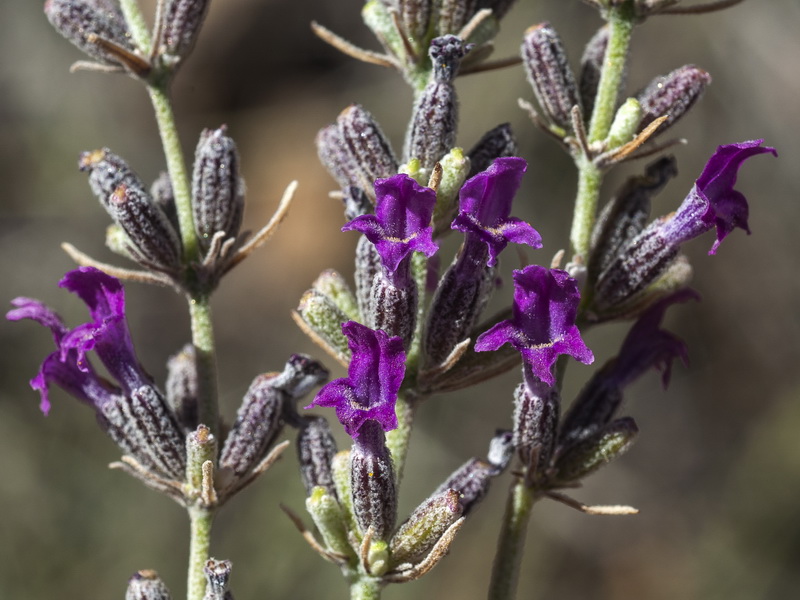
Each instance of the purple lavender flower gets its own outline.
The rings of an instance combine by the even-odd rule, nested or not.
[[[517,157],[503,157],[497,159],[487,170],[469,179],[460,190],[460,212],[453,222],[452,227],[467,234],[467,243],[472,244],[479,240],[487,245],[489,254],[488,266],[494,266],[501,251],[511,242],[526,244],[535,248],[541,248],[542,244],[541,237],[531,225],[517,218],[510,217],[512,201],[519,187],[521,178],[527,167],[525,160]]]
[[[495,350],[509,342],[519,351],[535,376],[551,386],[556,382],[551,370],[559,354],[566,354],[586,364],[593,362],[594,356],[582,339],[575,322],[580,296],[576,282],[565,271],[533,265],[514,272],[514,287],[513,318],[499,323],[479,336],[475,344],[475,351]]]
[[[745,197],[733,188],[739,168],[747,158],[768,152],[776,155],[774,148],[761,146],[763,139],[718,147],[682,204],[673,215],[656,220],[628,242],[600,274],[595,288],[594,307],[599,312],[615,307],[630,299],[660,277],[673,264],[682,244],[716,227],[718,236],[708,253],[715,254],[722,240],[737,226],[748,232],[748,207]]]
[[[419,251],[431,257],[438,249],[438,245],[432,240],[432,231],[431,220],[436,200],[436,194],[432,189],[421,186],[408,175],[400,174],[384,179],[377,179],[374,185],[377,201],[375,215],[360,215],[343,227],[342,231],[356,230],[362,233],[374,244],[381,258],[382,263],[387,272],[394,273],[405,259],[409,258],[412,252]]]
[[[385,432],[398,427],[395,411],[397,396],[405,374],[405,355],[400,337],[390,337],[381,330],[373,330],[354,321],[348,321],[342,325],[342,331],[347,338],[352,355],[347,378],[336,379],[323,387],[308,408],[315,406],[335,407],[338,418],[348,434],[355,439],[359,436],[362,426],[369,420],[376,421]]]
[[[121,393],[128,395],[151,382],[140,366],[134,352],[124,314],[125,304],[124,291],[119,281],[92,267],[81,267],[66,274],[59,286],[77,294],[89,307],[92,321],[69,330],[55,312],[35,299],[17,298],[11,302],[16,308],[6,313],[9,320],[31,319],[50,329],[58,349],[44,360],[37,375],[31,381],[31,386],[41,394],[41,409],[46,415],[50,407],[48,388],[50,383],[55,383],[70,393],[98,408]],[[118,389],[97,375],[86,357],[86,353],[94,349],[110,374],[119,382],[123,389]]]

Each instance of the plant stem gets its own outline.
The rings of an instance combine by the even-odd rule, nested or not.
[[[532,491],[526,486],[521,478],[517,478],[509,492],[498,543],[498,549],[494,560],[492,574],[488,596],[489,600],[511,600],[515,597],[528,522],[535,497]]]
[[[199,422],[206,425],[216,436],[218,430],[217,372],[214,336],[209,295],[198,294],[192,296],[189,301],[192,336],[192,342],[195,348],[195,360],[198,380],[197,385],[198,418]]]
[[[609,39],[588,132],[589,144],[603,141],[607,137],[617,108],[619,91],[626,67],[631,37],[634,25],[633,5],[630,1],[609,9],[607,17],[610,29]],[[575,159],[578,170],[578,188],[570,237],[571,244],[576,257],[588,258],[590,239],[595,220],[603,173],[593,162],[591,157],[581,153]]]
[[[190,522],[190,550],[187,589],[187,600],[203,600],[206,588],[206,580],[204,572],[204,568],[209,556],[211,530],[214,514],[212,510],[192,506],[189,510]]]
[[[149,54],[152,43],[148,27],[138,4],[138,0],[120,0],[120,7],[131,34],[136,45],[145,55]]]
[[[184,264],[190,264],[199,260],[200,252],[197,236],[195,232],[191,200],[191,195],[186,167],[166,82],[162,82],[147,86],[155,113],[171,182],[178,219],[184,255]]]
[[[381,596],[382,586],[379,579],[365,575],[361,575],[351,583],[350,590],[350,594],[351,600],[379,600]]]

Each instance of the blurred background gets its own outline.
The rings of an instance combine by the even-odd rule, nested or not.
[[[697,63],[715,79],[699,105],[671,132],[690,141],[675,150],[681,175],[654,202],[654,216],[675,209],[718,144],[764,137],[781,158],[757,157],[743,166],[738,187],[750,199],[752,237],[735,231],[714,258],[707,256],[711,235],[687,245],[702,302],[674,307],[667,324],[688,342],[691,368],[676,365],[668,392],[652,372],[627,391],[624,413],[635,417],[642,433],[630,453],[589,479],[573,496],[590,504],[631,504],[642,510],[636,517],[590,517],[544,501],[533,511],[518,598],[563,600],[692,599],[756,600],[793,598],[800,587],[800,284],[797,258],[800,247],[800,135],[800,5],[794,0],[752,1],[709,16],[654,18],[635,32],[628,93],[683,64]],[[223,411],[231,418],[254,375],[279,368],[292,351],[322,355],[296,328],[288,314],[320,270],[333,267],[350,276],[355,235],[339,233],[343,220],[339,205],[326,195],[335,186],[316,159],[313,136],[349,103],[359,102],[374,114],[399,150],[412,96],[397,74],[344,57],[311,35],[312,18],[363,47],[378,48],[359,18],[360,0],[228,0],[213,2],[197,48],[174,84],[175,103],[184,147],[190,157],[201,129],[226,123],[239,146],[248,192],[245,225],[253,230],[267,221],[289,181],[301,182],[290,216],[269,244],[232,273],[214,299]],[[106,465],[119,457],[115,445],[98,430],[90,410],[56,390],[47,419],[27,383],[53,345],[48,333],[34,324],[2,322],[0,329],[0,598],[122,598],[129,575],[142,568],[157,569],[179,599],[185,592],[188,522],[181,508]],[[108,145],[149,181],[164,165],[149,103],[141,86],[126,77],[67,71],[82,55],[52,30],[42,12],[42,1],[6,0],[0,4],[0,281],[3,303],[18,295],[38,297],[57,309],[69,325],[84,322],[85,307],[55,284],[73,265],[58,245],[67,240],[97,258],[123,264],[102,246],[107,218],[76,167],[79,152]],[[233,587],[238,598],[346,598],[346,588],[336,568],[312,553],[277,506],[280,502],[306,514],[293,450],[267,474],[223,509],[216,522],[213,555],[234,561]],[[517,108],[516,98],[533,99],[520,67],[458,79],[462,111],[459,143],[468,148],[489,128],[510,120],[530,166],[514,211],[542,232],[546,248],[528,255],[541,265],[566,244],[575,174],[570,159]],[[400,515],[406,515],[455,468],[472,455],[483,456],[494,428],[509,425],[516,372],[468,392],[430,399],[419,413],[400,501]],[[387,588],[385,598],[483,598],[509,477],[507,473],[463,529],[447,559],[419,582]],[[162,382],[167,358],[189,339],[184,300],[171,291],[131,284],[127,286],[130,324],[141,361]],[[574,65],[600,21],[594,10],[577,0],[521,0],[503,22],[496,57],[515,54],[525,28],[547,19],[562,35]],[[627,327],[621,323],[587,333],[599,365],[615,354]],[[571,364],[564,399],[571,399],[594,368]],[[606,182],[604,198],[645,164],[620,167]],[[506,282],[522,258],[506,252]],[[497,305],[511,301],[510,284],[496,294]]]

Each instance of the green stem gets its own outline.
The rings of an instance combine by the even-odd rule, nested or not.
[[[190,550],[187,589],[187,600],[203,600],[206,588],[206,580],[204,572],[204,568],[209,558],[209,550],[212,524],[214,515],[213,511],[203,508],[193,507],[189,509],[190,523]]]
[[[190,298],[189,302],[192,334],[192,342],[195,348],[196,355],[195,359],[198,379],[197,397],[199,422],[206,425],[214,435],[218,433],[217,373],[213,325],[211,315],[210,296],[198,294]]]
[[[619,92],[626,67],[632,31],[635,24],[634,20],[633,3],[629,1],[609,10],[607,17],[610,29],[609,40],[587,135],[589,143],[601,142],[607,137],[617,109]],[[585,259],[588,257],[591,234],[595,221],[599,196],[604,174],[592,161],[592,157],[580,154],[575,159],[578,170],[578,188],[570,237],[574,254]]]
[[[599,196],[603,178],[603,174],[590,158],[584,155],[576,157],[576,165],[578,169],[578,185],[570,238],[574,254],[586,258],[589,254],[591,235],[594,224]]]
[[[138,0],[120,0],[120,7],[134,41],[139,50],[148,56],[152,44],[149,29],[138,4]]]
[[[608,10],[609,38],[588,133],[588,139],[590,143],[604,140],[608,134],[616,111],[619,92],[626,67],[631,36],[634,25],[633,3],[630,1]]]
[[[381,596],[382,586],[378,578],[362,575],[352,582],[350,588],[350,594],[351,600],[379,600]]]
[[[524,483],[522,479],[518,478],[510,489],[498,543],[498,549],[494,560],[491,581],[488,596],[489,600],[512,600],[516,592],[528,521],[535,498],[534,494]]]
[[[184,255],[184,264],[190,264],[199,260],[200,256],[200,250],[194,226],[194,221],[191,202],[191,194],[186,166],[169,95],[166,82],[148,85],[148,90],[155,113],[172,186],[175,204],[177,212]]]

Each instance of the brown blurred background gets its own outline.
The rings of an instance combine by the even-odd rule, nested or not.
[[[714,257],[707,257],[710,235],[687,246],[703,302],[674,308],[668,324],[688,342],[692,368],[676,367],[671,388],[665,393],[653,373],[629,389],[625,411],[636,418],[642,433],[632,451],[573,494],[586,503],[631,504],[641,509],[639,517],[590,517],[547,502],[535,507],[518,598],[571,600],[688,599],[759,600],[795,597],[800,584],[800,284],[798,269],[800,206],[800,109],[800,5],[794,0],[749,1],[725,13],[694,18],[662,17],[648,22],[635,34],[628,92],[683,64],[695,63],[709,70],[715,80],[698,106],[673,131],[690,142],[676,149],[681,174],[655,202],[654,215],[675,209],[717,144],[762,137],[779,150],[780,158],[757,157],[744,166],[738,187],[751,199],[751,237],[736,231]],[[205,32],[174,88],[184,147],[192,153],[200,129],[226,123],[240,150],[249,191],[245,225],[255,229],[267,220],[288,181],[301,182],[290,217],[271,242],[228,278],[215,300],[223,411],[230,417],[255,374],[279,368],[289,352],[319,353],[292,324],[288,314],[316,274],[330,266],[350,275],[355,234],[340,234],[341,208],[325,195],[334,185],[317,161],[312,138],[349,103],[359,102],[372,112],[399,149],[409,111],[410,93],[396,74],[347,59],[312,36],[307,23],[314,18],[360,45],[377,47],[359,18],[359,0],[227,0],[212,3]],[[27,382],[51,347],[50,335],[34,324],[1,322],[0,342],[0,598],[122,598],[128,576],[142,567],[158,569],[178,599],[185,591],[187,520],[178,506],[107,466],[119,453],[96,427],[90,410],[56,391],[50,416],[43,418]],[[52,30],[35,0],[4,0],[0,6],[0,169],[0,291],[4,302],[18,294],[45,299],[73,326],[85,318],[85,308],[55,284],[72,265],[58,244],[68,240],[96,257],[121,263],[102,247],[107,218],[76,168],[78,152],[108,145],[150,181],[164,166],[145,91],[130,78],[67,71],[82,55]],[[345,598],[346,589],[336,568],[313,555],[278,508],[279,501],[305,514],[293,450],[256,484],[224,508],[216,523],[213,555],[234,560],[234,590],[238,598]],[[463,109],[459,143],[469,148],[486,129],[511,120],[530,165],[514,211],[541,231],[547,248],[529,255],[543,265],[566,243],[575,169],[554,143],[532,127],[516,104],[517,97],[533,98],[520,67],[458,80]],[[420,411],[399,510],[404,516],[467,456],[482,455],[495,427],[509,425],[515,373],[467,393],[433,399]],[[448,559],[419,582],[387,589],[385,598],[483,598],[508,478],[506,474],[460,534]],[[188,339],[184,300],[170,291],[128,285],[129,317],[140,359],[161,382],[167,357]],[[503,23],[497,57],[515,53],[525,27],[547,19],[561,32],[574,64],[599,21],[594,11],[577,0],[521,0]],[[600,364],[614,354],[626,328],[616,324],[587,334]],[[564,398],[570,398],[592,369],[572,364]],[[605,198],[622,179],[644,165],[628,165],[607,181]],[[506,256],[506,274],[520,263],[512,250]],[[496,296],[509,302],[509,285]]]

